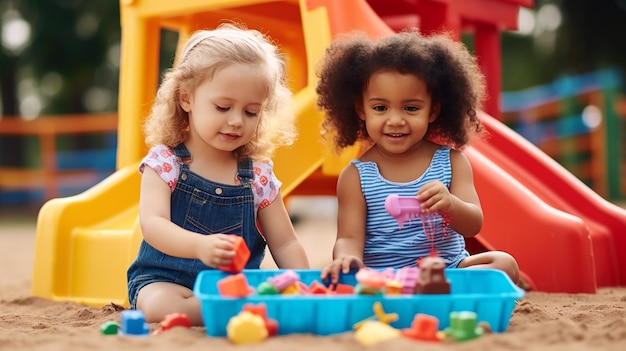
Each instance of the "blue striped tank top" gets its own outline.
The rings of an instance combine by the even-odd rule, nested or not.
[[[401,230],[395,218],[387,213],[384,203],[387,196],[391,194],[396,194],[402,196],[415,196],[418,190],[425,184],[432,181],[439,180],[449,188],[452,177],[450,159],[450,147],[443,146],[435,152],[428,168],[420,177],[412,181],[404,183],[392,182],[382,177],[375,162],[355,160],[351,161],[359,172],[361,188],[367,205],[367,214],[366,233],[363,258],[365,266],[372,268],[398,268],[416,266],[419,259],[429,255],[433,246],[449,267],[455,267],[470,254],[466,251],[464,238],[450,228],[444,227],[442,216],[434,215],[427,219],[425,229],[420,216],[405,222]]]

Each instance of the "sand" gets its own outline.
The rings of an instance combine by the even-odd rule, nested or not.
[[[227,338],[208,338],[203,328],[175,328],[164,333],[141,338],[101,335],[100,328],[104,322],[120,320],[120,311],[110,306],[90,307],[68,302],[55,302],[31,296],[30,291],[33,263],[35,235],[34,217],[23,220],[8,219],[0,216],[0,350],[92,351],[149,349],[153,351],[170,350],[269,350],[273,351],[302,350],[460,350],[626,350],[626,287],[602,288],[595,294],[576,294],[528,292],[513,312],[507,332],[484,335],[472,341],[438,343],[418,342],[402,338],[395,339],[367,347],[356,341],[353,332],[324,337],[312,335],[293,335],[274,337],[253,346],[234,346]],[[302,217],[295,227],[306,248],[313,266],[321,266],[329,258],[334,232],[333,222],[322,211],[315,216]],[[264,267],[272,267],[272,262],[265,262]],[[152,329],[158,328],[158,324],[153,324]]]

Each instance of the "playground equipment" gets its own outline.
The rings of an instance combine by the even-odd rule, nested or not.
[[[136,255],[141,238],[138,216],[139,178],[138,163],[147,151],[141,131],[142,118],[148,114],[158,81],[158,62],[161,30],[177,31],[181,43],[196,29],[213,27],[225,20],[235,20],[269,34],[287,55],[300,136],[294,146],[277,150],[275,171],[283,183],[282,194],[334,194],[336,177],[340,169],[361,150],[357,147],[336,158],[320,144],[319,129],[322,117],[315,107],[315,66],[331,39],[341,33],[357,30],[379,38],[405,25],[418,25],[422,31],[429,32],[445,25],[459,35],[462,28],[474,27],[476,50],[491,90],[499,86],[499,30],[515,28],[519,6],[532,6],[532,0],[431,0],[415,1],[342,0],[221,0],[205,1],[121,0],[122,48],[120,80],[117,172],[78,196],[53,199],[42,207],[38,218],[32,294],[46,298],[101,306],[111,302],[127,305],[126,269]],[[476,184],[486,221],[479,235],[467,243],[471,252],[494,249],[510,252],[518,260],[524,277],[536,291],[594,293],[598,286],[626,285],[626,255],[617,256],[617,247],[626,248],[626,212],[603,199],[527,141],[490,115],[482,112],[481,117],[491,134],[490,140],[475,143],[466,153],[474,169]],[[485,111],[497,116],[492,100]]]
[[[550,83],[521,90],[502,94],[502,121],[534,144],[580,179],[597,193],[608,199],[619,199],[626,196],[626,184],[621,176],[621,169],[626,169],[626,156],[623,136],[626,131],[626,110],[621,109],[619,104],[623,99],[618,92],[624,84],[623,73],[617,69],[604,69],[573,76],[564,76]]]

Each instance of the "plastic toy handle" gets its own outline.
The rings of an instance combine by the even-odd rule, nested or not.
[[[391,194],[386,198],[385,202],[385,206],[386,210],[391,216],[395,218],[401,229],[404,222],[413,218],[419,215],[421,211],[420,203],[415,196],[400,196],[396,194]]]

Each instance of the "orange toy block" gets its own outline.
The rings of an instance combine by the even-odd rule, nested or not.
[[[354,294],[354,287],[350,285],[346,284],[338,284],[340,283],[336,284],[333,290],[335,294]]]
[[[248,247],[243,238],[233,234],[229,234],[234,240],[235,257],[234,257],[229,265],[224,265],[217,267],[223,271],[237,273],[241,272],[244,268],[250,256],[250,252]]]
[[[247,296],[253,292],[253,289],[248,285],[246,277],[242,272],[237,274],[228,276],[220,280],[217,284],[218,290],[222,296],[235,297],[243,297]]]
[[[438,329],[439,321],[436,317],[424,314],[416,314],[410,328],[404,329],[402,331],[402,335],[409,338],[416,340],[425,341],[441,341],[438,335]]]

